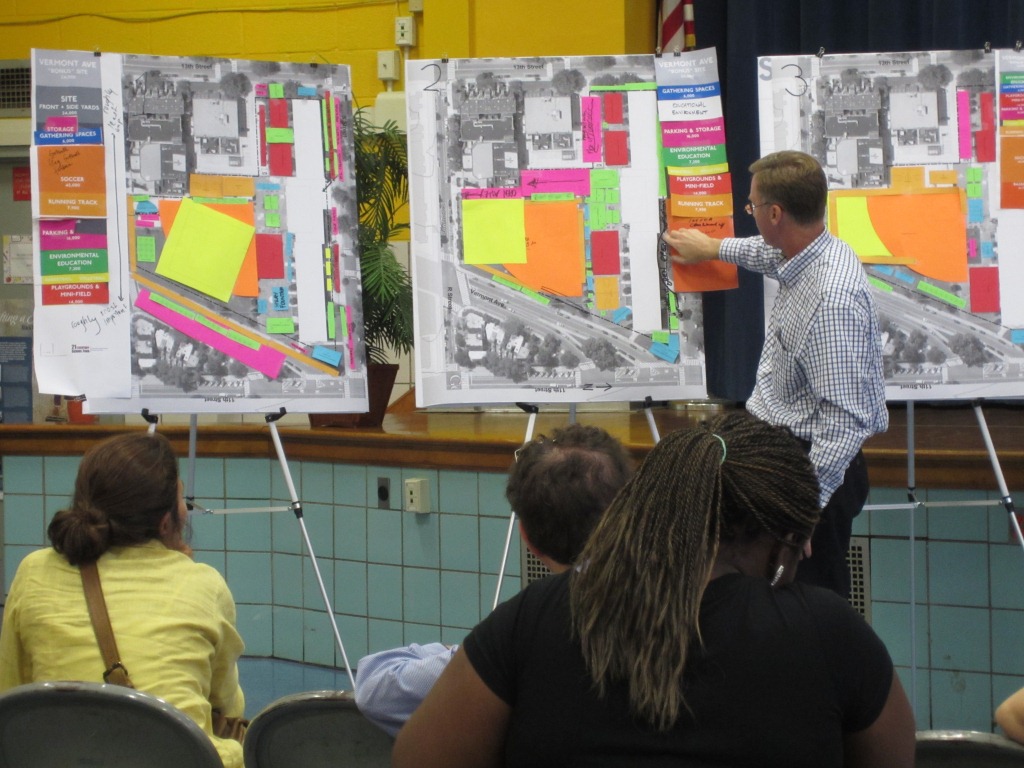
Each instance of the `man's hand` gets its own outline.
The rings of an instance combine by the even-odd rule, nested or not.
[[[696,229],[681,228],[676,230],[667,230],[663,235],[663,240],[678,252],[672,255],[672,260],[677,263],[688,264],[715,259],[718,255],[721,240],[711,237]]]

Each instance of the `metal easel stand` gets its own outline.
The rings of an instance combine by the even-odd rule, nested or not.
[[[354,691],[355,687],[354,675],[341,637],[332,606],[305,523],[301,504],[298,497],[276,423],[287,412],[282,406],[278,413],[266,414],[265,418],[282,472],[288,489],[291,502],[289,506],[217,509],[207,509],[197,504],[193,496],[195,473],[197,419],[196,414],[190,415],[189,432],[189,448],[188,471],[185,498],[190,512],[195,511],[205,514],[232,514],[236,513],[292,511],[297,520],[334,635],[344,663],[344,667]],[[148,409],[143,409],[142,416],[149,424],[149,431],[154,433],[158,418],[149,413]]]
[[[510,514],[509,522],[498,575],[497,582],[492,608],[496,608],[499,602],[503,580],[517,517],[514,509]],[[536,405],[524,403],[516,403],[517,407],[529,414],[525,436],[521,447],[526,445],[532,440],[537,416],[539,409]],[[652,407],[656,405],[651,396],[647,396],[643,402],[643,407],[655,445],[660,441],[660,435],[653,416]],[[576,424],[576,403],[569,403],[569,424]],[[518,448],[515,459],[518,460]]]
[[[910,579],[909,599],[910,615],[910,638],[911,684],[910,696],[912,707],[916,712],[916,687],[917,665],[916,638],[916,558],[915,535],[915,511],[920,508],[962,507],[1003,505],[1008,514],[1018,542],[1024,549],[1024,540],[1012,498],[1007,488],[1001,466],[992,441],[982,407],[982,399],[971,401],[1001,496],[998,501],[982,500],[972,501],[922,502],[916,497],[914,449],[914,401],[907,401],[907,410],[908,504],[866,505],[864,510],[884,510],[909,509]]]

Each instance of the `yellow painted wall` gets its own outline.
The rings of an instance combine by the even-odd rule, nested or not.
[[[186,56],[206,55],[236,58],[349,64],[357,106],[372,106],[375,94],[384,88],[376,76],[376,51],[394,48],[394,18],[409,14],[406,0],[99,0],[0,0],[0,59],[29,59],[31,48],[44,48]],[[412,58],[653,53],[655,0],[424,0],[425,12],[415,15],[419,45],[410,51]]]

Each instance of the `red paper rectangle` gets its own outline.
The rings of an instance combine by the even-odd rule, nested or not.
[[[619,234],[617,230],[592,231],[590,240],[591,248],[591,264],[594,275],[602,276],[617,275],[621,273],[621,266],[619,248]]]
[[[276,234],[256,233],[255,238],[257,261],[257,272],[259,279],[283,279],[285,275],[283,239],[281,235]]]
[[[974,136],[976,159],[979,162],[996,162],[996,132],[995,128],[987,128],[975,132]]]
[[[261,167],[266,167],[268,164],[268,160],[266,136],[267,118],[267,110],[265,105],[260,104],[258,108],[258,128],[259,162]]]
[[[969,269],[971,313],[986,312],[998,312],[1000,308],[999,293],[999,272],[998,267],[974,267]]]
[[[287,143],[272,143],[267,145],[269,156],[269,174],[272,176],[289,177],[294,175],[292,152],[292,145]]]
[[[47,305],[109,304],[109,283],[63,283],[61,284],[42,284],[42,304]]]
[[[289,124],[288,109],[288,102],[284,99],[273,99],[269,100],[270,114],[269,126],[273,127],[287,128]]]
[[[982,130],[995,128],[995,118],[994,95],[990,92],[982,92],[979,97],[980,101],[980,117]]]
[[[604,123],[612,125],[618,125],[623,123],[623,101],[622,94],[618,92],[607,92],[602,95],[603,103],[603,117]]]
[[[30,167],[26,166],[20,166],[12,168],[12,181],[13,201],[31,201],[31,182]]]
[[[604,131],[604,161],[606,166],[625,166],[629,164],[628,141],[628,133],[625,131]]]

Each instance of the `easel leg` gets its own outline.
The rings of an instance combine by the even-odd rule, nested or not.
[[[908,486],[907,490],[909,509],[909,556],[910,578],[909,590],[910,612],[910,700],[912,711],[916,713],[916,683],[917,665],[916,642],[916,561],[915,526],[917,506],[914,449],[914,401],[907,401],[907,434]]]
[[[1009,516],[1018,543],[1024,548],[1024,539],[1011,496],[1008,490],[989,431],[980,400],[975,400],[972,405],[974,409],[996,479],[1001,497],[1001,501]]]
[[[506,567],[516,520],[516,514],[512,510],[510,517],[502,556],[498,573],[496,589],[492,606],[492,610],[497,607],[500,597],[504,574]],[[524,446],[532,440],[539,408],[533,404],[517,403],[518,406],[529,414],[527,428],[523,443]]]
[[[648,424],[651,432],[652,438],[655,444],[660,443],[660,435],[653,414],[652,408],[655,403],[650,395],[647,395],[643,403],[643,407]]]
[[[187,479],[185,485],[185,499],[191,510],[194,504],[195,480],[195,470],[197,451],[197,414],[190,414],[189,426],[188,461]]]
[[[336,621],[333,610],[304,521],[302,509],[290,472],[287,461],[277,428],[276,421],[284,415],[286,409],[282,408],[278,414],[266,414],[265,419],[269,427],[272,439],[290,496],[292,510],[298,522],[331,625],[353,690],[355,690],[355,681]]]

